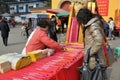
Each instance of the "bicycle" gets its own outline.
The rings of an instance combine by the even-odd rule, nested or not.
[[[32,31],[32,29],[30,28],[28,28],[24,26],[22,26],[21,29],[22,29],[21,33],[21,37],[22,36],[26,38],[28,38]]]

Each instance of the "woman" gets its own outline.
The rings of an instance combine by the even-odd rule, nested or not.
[[[47,20],[41,19],[43,20],[39,20],[39,23],[38,21],[37,26],[35,30],[31,33],[30,37],[29,37],[25,47],[22,53],[24,54],[30,52],[40,49],[45,49],[46,47],[51,48],[57,50],[63,50],[63,47],[60,45],[55,41],[49,37],[47,33],[49,24]]]
[[[89,10],[87,8],[84,8],[80,9],[77,15],[77,19],[80,24],[82,23],[84,25],[83,29],[84,41],[85,45],[84,43],[85,49],[85,54],[90,47],[91,47],[90,54],[90,59],[89,64],[91,69],[92,69],[94,68],[96,63],[95,58],[95,54],[99,54],[98,55],[100,59],[101,63],[106,64],[105,62],[105,58],[102,47],[103,47],[104,41],[104,33],[102,27],[103,29],[103,25],[101,21],[98,16],[94,14]]]

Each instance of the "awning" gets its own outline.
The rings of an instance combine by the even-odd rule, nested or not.
[[[61,13],[68,12],[62,9],[47,9],[47,12],[56,14]]]
[[[61,17],[69,16],[70,13],[68,12],[62,12],[64,13],[60,13],[56,14],[56,16]]]

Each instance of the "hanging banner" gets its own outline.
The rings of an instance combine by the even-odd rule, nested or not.
[[[109,4],[109,0],[97,0],[98,10],[99,14],[103,16],[108,16],[108,10]]]

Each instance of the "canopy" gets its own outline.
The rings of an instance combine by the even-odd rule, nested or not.
[[[68,12],[62,12],[64,13],[59,13],[55,15],[59,17],[65,16],[69,16],[70,13]]]

